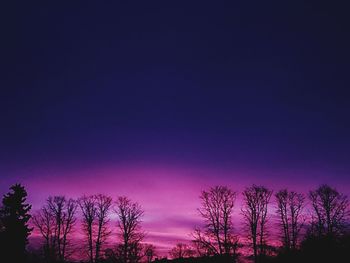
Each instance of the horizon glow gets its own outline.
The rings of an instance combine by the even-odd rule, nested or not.
[[[201,191],[216,185],[226,185],[238,193],[233,214],[233,225],[236,233],[244,240],[243,224],[240,209],[242,205],[241,193],[244,188],[253,184],[263,185],[277,191],[284,188],[301,192],[305,194],[310,190],[319,186],[320,178],[316,176],[310,176],[309,171],[305,171],[309,176],[307,180],[302,174],[297,175],[304,180],[290,182],[291,175],[285,173],[286,177],[272,178],[262,178],[250,171],[233,173],[229,170],[202,169],[193,167],[151,166],[121,166],[116,165],[108,167],[75,170],[51,168],[33,169],[29,175],[20,182],[25,186],[28,192],[28,202],[33,205],[32,212],[38,211],[49,196],[60,195],[76,199],[84,195],[89,195],[101,193],[111,196],[115,201],[118,196],[126,196],[141,205],[145,212],[142,222],[142,227],[146,234],[144,242],[154,244],[157,248],[159,255],[166,256],[171,248],[178,242],[190,242],[191,234],[196,226],[202,226],[203,222],[197,210],[200,206],[199,196]],[[117,219],[113,212],[109,215],[111,219],[110,225],[112,232],[108,244],[114,245],[118,242],[116,225]],[[328,183],[342,192],[349,194],[347,187],[343,182],[333,183],[326,174],[322,175],[318,174],[322,179],[323,183]],[[80,212],[78,207],[78,220],[73,239],[78,239],[82,237]],[[37,246],[39,241],[38,234],[34,231],[31,237],[31,244]],[[274,197],[269,207],[270,216],[274,217],[275,212]],[[277,233],[274,229],[270,242],[278,243]],[[8,178],[7,184],[15,183],[14,179]],[[5,187],[0,191],[5,192]],[[214,176],[220,173],[220,177]]]
[[[198,213],[200,191],[218,185],[227,186],[238,193],[232,223],[238,235],[242,233],[242,191],[253,184],[265,186],[275,191],[285,188],[305,194],[323,184],[327,184],[350,196],[350,80],[348,72],[350,38],[346,22],[350,17],[342,5],[286,3],[282,1],[271,6],[262,1],[255,3],[230,1],[223,5],[201,2],[187,1],[185,5],[171,1],[141,1],[136,5],[132,2],[92,3],[82,6],[71,1],[48,2],[39,6],[28,1],[3,13],[5,29],[2,33],[3,54],[1,58],[3,76],[0,80],[0,195],[6,194],[13,183],[20,183],[25,186],[33,212],[39,209],[49,196],[60,195],[75,199],[85,194],[105,194],[115,199],[122,194],[140,204],[145,212],[142,225],[147,234],[145,242],[154,243],[164,256],[177,241],[189,242],[194,227],[203,223]],[[116,244],[116,217],[111,214],[113,234],[110,243]],[[269,207],[271,215],[276,212],[273,201]],[[37,244],[35,233],[31,236],[31,244]],[[78,225],[75,238],[82,237]]]

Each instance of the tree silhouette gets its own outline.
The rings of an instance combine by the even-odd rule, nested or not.
[[[95,196],[96,209],[97,225],[97,233],[95,249],[95,262],[98,262],[100,259],[100,255],[101,249],[106,241],[107,237],[111,234],[111,232],[108,228],[109,219],[108,216],[110,212],[112,204],[112,199],[111,197],[100,194]]]
[[[302,194],[291,191],[284,189],[276,193],[275,196],[277,203],[277,212],[279,219],[281,227],[282,239],[283,247],[287,250],[293,249],[294,250],[296,249],[299,238],[299,234],[302,226],[303,221],[302,216],[302,211],[304,206],[304,202],[305,198]]]
[[[0,209],[0,231],[1,247],[2,253],[1,253],[4,258],[12,259],[12,262],[16,262],[21,263],[25,261],[26,251],[26,246],[28,243],[28,237],[32,230],[28,225],[28,222],[31,217],[29,213],[32,206],[26,203],[27,193],[24,187],[20,184],[16,184],[10,187],[11,192],[3,196],[1,211]]]
[[[49,208],[45,206],[41,208],[41,210],[37,212],[33,215],[32,219],[34,226],[38,229],[44,240],[43,250],[45,259],[49,262],[53,262],[56,260],[55,239],[55,219]]]
[[[83,217],[82,219],[83,223],[83,230],[86,236],[87,240],[87,251],[90,263],[100,261],[100,255],[101,249],[111,232],[108,228],[107,225],[109,221],[108,217],[112,203],[112,198],[101,194],[97,195],[91,196],[84,196],[78,199],[78,203],[81,209]]]
[[[46,204],[37,212],[33,218],[33,222],[40,232],[45,241],[44,247],[44,251],[47,261],[50,262],[60,261],[61,262],[65,261],[69,254],[68,247],[69,249],[70,242],[69,238],[76,221],[75,215],[77,207],[77,203],[72,199],[67,199],[63,196],[48,197]]]
[[[194,255],[194,251],[189,245],[182,243],[177,243],[170,251],[169,253],[172,258],[177,259],[181,259],[187,257],[191,257]]]
[[[131,200],[126,197],[119,197],[117,201],[117,206],[115,211],[118,217],[119,221],[118,220],[119,235],[122,242],[118,249],[121,259],[123,263],[134,263],[138,262],[142,256],[140,254],[142,249],[141,246],[141,242],[144,237],[144,234],[141,229],[141,219],[144,213],[140,205],[131,201]]]
[[[345,226],[345,220],[349,212],[348,207],[349,202],[347,196],[340,193],[335,189],[327,185],[321,185],[319,188],[309,193],[309,197],[311,201],[314,212],[313,232],[319,236],[324,235],[338,235],[344,230]]]
[[[96,209],[94,196],[84,196],[78,200],[78,203],[81,209],[83,217],[83,229],[86,236],[87,240],[88,249],[87,250],[89,258],[90,263],[94,263],[94,255],[93,226],[96,216]]]
[[[200,196],[202,207],[198,210],[205,222],[205,227],[204,231],[197,228],[193,234],[195,243],[201,254],[214,255],[235,255],[238,239],[233,235],[232,220],[232,214],[236,197],[236,193],[225,186],[218,186],[210,188],[208,191],[202,191]]]
[[[266,229],[268,206],[272,193],[272,191],[262,186],[253,185],[253,186],[246,188],[243,193],[244,201],[244,206],[242,209],[242,213],[244,217],[246,225],[248,229],[248,236],[251,241],[254,255],[254,262],[258,262],[258,259],[263,257],[266,252]]]
[[[144,247],[144,255],[146,259],[146,261],[147,263],[151,263],[154,257],[156,257],[156,247],[154,245],[150,244],[145,244]]]

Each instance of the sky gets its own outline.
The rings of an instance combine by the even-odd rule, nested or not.
[[[47,3],[6,3],[2,15],[0,99],[0,193],[4,194],[12,183],[19,182],[26,186],[34,210],[39,208],[49,195],[62,194],[72,197],[93,193],[104,193],[113,196],[126,195],[141,204],[145,211],[144,225],[150,241],[167,248],[179,240],[188,239],[191,229],[201,222],[197,212],[200,191],[219,184],[226,185],[239,192],[253,183],[266,185],[275,190],[286,187],[306,193],[324,182],[329,184],[350,195],[350,95],[349,86],[350,36],[348,26],[350,22],[346,7],[336,1],[330,5],[324,1],[234,1],[230,2],[180,1],[144,1],[128,3],[104,3],[92,1],[49,2]]]

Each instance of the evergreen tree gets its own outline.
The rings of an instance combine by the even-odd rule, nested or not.
[[[2,202],[2,207],[0,210],[0,226],[1,250],[4,251],[0,254],[4,257],[11,260],[12,262],[21,263],[25,261],[26,250],[26,246],[28,242],[28,237],[32,229],[28,227],[28,222],[31,217],[29,213],[32,205],[26,204],[27,193],[24,187],[19,184],[15,184],[9,189],[11,190],[8,194],[4,195]]]

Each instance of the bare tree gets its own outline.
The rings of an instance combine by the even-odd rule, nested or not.
[[[62,250],[61,255],[62,253],[62,259],[60,260],[65,260],[67,255],[68,255],[67,250],[67,246],[69,245],[69,241],[68,236],[72,231],[73,226],[75,225],[76,219],[75,215],[77,209],[77,205],[76,201],[72,199],[68,199],[65,203],[65,210],[63,214],[63,218],[62,231],[63,232],[62,237]]]
[[[252,245],[254,256],[254,261],[258,263],[258,257],[265,255],[266,251],[266,228],[267,218],[268,206],[272,193],[272,191],[262,186],[253,185],[253,186],[245,189],[243,193],[244,202],[244,206],[242,209],[242,213],[246,222],[245,222],[248,229],[248,238],[252,241]]]
[[[156,247],[154,245],[150,244],[145,244],[144,247],[144,255],[146,258],[147,263],[151,263],[153,259],[156,255]]]
[[[169,253],[172,258],[174,259],[181,258],[190,257],[194,255],[194,251],[189,245],[182,243],[177,243],[170,251]]]
[[[277,203],[277,212],[279,219],[282,231],[282,241],[283,245],[286,250],[292,249],[296,249],[303,221],[301,213],[304,206],[304,202],[305,198],[302,194],[291,191],[290,192],[286,189],[284,189],[275,194],[275,196]]]
[[[48,261],[59,261],[63,262],[67,257],[69,253],[67,248],[70,244],[69,236],[76,221],[75,215],[77,206],[76,202],[72,199],[67,199],[63,196],[55,196],[48,198],[46,203],[40,211],[33,217],[33,223],[38,229],[44,239],[44,252]]]
[[[304,207],[305,198],[303,194],[297,193],[293,191],[289,193],[289,206],[290,214],[291,234],[290,232],[291,247],[292,249],[296,249],[298,244],[300,233],[301,230],[305,220],[305,217],[302,216],[302,214]]]
[[[100,259],[100,255],[101,249],[107,238],[111,233],[111,232],[108,228],[109,219],[108,217],[111,207],[112,203],[112,199],[111,197],[100,194],[95,196],[96,204],[97,229],[97,235],[95,249],[95,262],[98,262]]]
[[[277,203],[277,213],[279,217],[281,228],[282,226],[282,242],[285,249],[290,249],[291,244],[290,229],[290,222],[288,210],[288,191],[286,190],[280,190],[279,192],[275,194],[276,199]]]
[[[100,261],[100,255],[101,249],[107,238],[111,232],[108,228],[109,217],[108,217],[112,203],[112,198],[101,194],[98,195],[84,196],[79,199],[78,202],[82,212],[83,218],[83,229],[85,233],[87,240],[87,250],[90,263]]]
[[[87,238],[88,250],[88,255],[90,263],[94,263],[94,246],[93,229],[93,225],[95,221],[97,212],[96,211],[95,199],[94,196],[82,196],[78,201],[80,207],[82,212],[83,218],[83,229]]]
[[[119,233],[122,243],[120,249],[121,247],[121,259],[123,263],[134,263],[139,261],[140,245],[141,242],[144,237],[144,233],[141,229],[141,219],[144,213],[140,205],[131,201],[131,200],[126,197],[119,197],[117,201],[117,206],[115,211],[119,219],[118,223]]]
[[[200,197],[202,206],[199,210],[200,215],[202,216],[205,222],[205,228],[202,232],[198,227],[193,234],[196,246],[208,254],[225,255],[233,255],[234,248],[237,243],[237,238],[233,235],[232,218],[232,214],[236,197],[236,193],[225,186],[218,186],[210,188],[208,191],[202,191]]]
[[[313,222],[313,225],[316,230],[316,235],[339,235],[343,231],[345,224],[346,217],[347,217],[349,212],[348,207],[349,202],[347,196],[340,193],[334,188],[327,185],[321,185],[319,188],[313,191],[310,191],[309,196],[314,210],[314,214],[315,222]]]
[[[49,210],[45,205],[41,210],[37,211],[32,217],[32,221],[34,225],[39,231],[44,240],[43,250],[45,259],[49,262],[55,261],[56,258],[54,244],[54,234],[55,222],[54,218]]]

